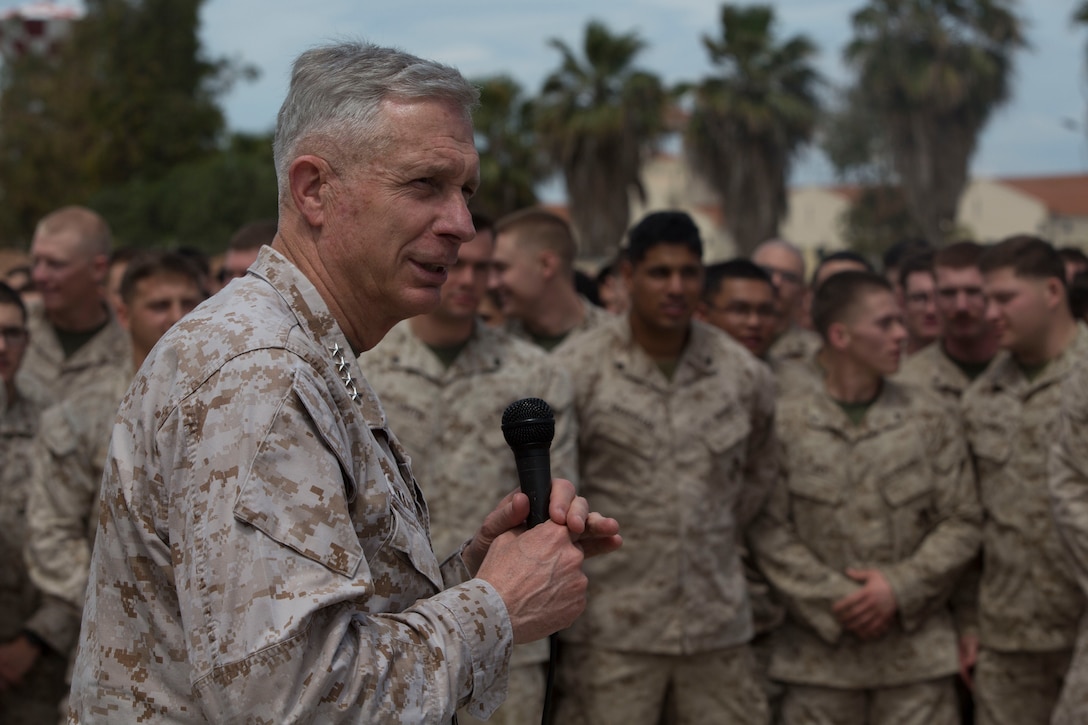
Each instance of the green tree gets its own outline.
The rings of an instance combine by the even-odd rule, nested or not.
[[[110,186],[136,181],[155,182],[179,164],[188,163],[218,152],[225,122],[215,99],[238,78],[252,76],[252,69],[222,60],[207,60],[201,51],[198,36],[199,10],[204,0],[86,0],[86,16],[75,24],[56,55],[48,57],[27,56],[4,64],[0,76],[0,188],[4,204],[0,206],[0,232],[7,238],[25,238],[40,215],[64,203],[86,203],[91,196]]]
[[[968,166],[980,133],[994,111],[1009,99],[1014,53],[1025,45],[1020,19],[1011,11],[1013,0],[871,0],[852,17],[854,36],[844,55],[858,74],[855,92],[859,101],[876,114],[912,217],[930,241],[937,245],[953,234],[958,200],[967,181]]]
[[[717,73],[695,86],[693,107],[685,135],[685,147],[691,167],[717,191],[727,224],[740,254],[749,254],[760,242],[777,234],[778,226],[787,209],[787,182],[792,161],[814,134],[820,111],[816,93],[820,78],[811,63],[817,48],[806,36],[798,35],[779,43],[773,32],[775,13],[769,4],[741,7],[726,3],[720,8],[721,37],[703,36],[703,42]]]
[[[646,45],[636,33],[614,34],[598,20],[587,23],[582,50],[584,60],[558,38],[548,41],[562,56],[561,66],[547,77],[537,103],[535,117],[542,148],[549,154],[551,166],[563,174],[572,222],[579,235],[582,257],[601,258],[614,255],[630,222],[629,193],[642,194],[640,175],[642,164],[662,130],[666,94],[659,78],[634,66],[635,58]]]
[[[546,174],[543,158],[537,149],[531,116],[532,105],[517,82],[508,76],[498,75],[474,80],[474,84],[480,88],[480,104],[473,115],[476,139],[481,161],[481,189],[472,202],[473,209],[494,218],[537,203],[535,188]]]
[[[247,222],[277,216],[277,185],[271,147],[271,135],[235,134],[225,149],[173,167],[161,178],[150,182],[139,180],[106,188],[90,197],[88,204],[110,221],[118,242],[125,245],[159,247],[190,246],[213,255],[224,251],[232,233]]]

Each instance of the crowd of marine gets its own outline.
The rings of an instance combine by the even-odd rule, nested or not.
[[[826,255],[808,275],[805,254],[783,239],[766,241],[749,257],[705,265],[699,229],[683,211],[651,212],[630,229],[619,257],[592,278],[576,270],[576,244],[566,220],[535,207],[492,222],[474,217],[477,235],[461,247],[434,312],[404,321],[359,359],[426,495],[434,550],[453,551],[518,479],[499,426],[503,409],[517,398],[542,397],[557,415],[551,467],[623,527],[624,547],[586,565],[590,586],[586,612],[560,636],[554,690],[556,723],[1030,724],[1088,722],[1088,636],[1079,636],[1088,588],[1088,415],[1087,256],[1026,234],[984,245],[964,240],[935,249],[920,241],[903,242],[884,256],[882,270],[850,251]],[[106,220],[86,208],[66,206],[38,223],[25,265],[9,269],[0,288],[0,443],[4,463],[0,510],[0,723],[62,722],[96,530],[99,486],[118,404],[144,359],[165,331],[212,294],[226,295],[276,233],[275,222],[255,222],[238,231],[215,271],[197,252],[114,251]],[[489,722],[538,723],[545,697],[549,648],[539,642],[514,648],[507,701]]]

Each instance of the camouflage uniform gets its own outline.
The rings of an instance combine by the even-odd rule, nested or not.
[[[457,705],[469,705],[477,715],[488,715],[503,699],[513,631],[502,599],[491,585],[476,578],[442,591],[444,584],[468,578],[459,555],[439,566],[428,540],[427,509],[400,444],[388,429],[383,408],[363,376],[338,325],[314,286],[276,251],[266,246],[247,276],[179,322],[160,340],[121,404],[102,489],[102,515],[94,552],[71,698],[73,722],[344,722],[429,723],[450,721]]]
[[[979,725],[991,723],[1048,723],[1075,639],[1085,602],[1051,515],[1046,483],[1049,450],[1057,434],[1063,381],[1068,377],[1076,360],[1088,357],[1088,330],[1079,325],[1074,341],[1030,382],[1008,352],[1001,352],[963,396],[963,417],[979,477],[980,497],[984,511],[982,576],[977,598],[980,653],[975,675]],[[1034,683],[1017,677],[1016,672],[1045,671],[1050,686],[1041,699]]]
[[[1051,504],[1056,526],[1069,552],[1074,574],[1082,592],[1088,593],[1088,364],[1081,360],[1063,383],[1060,419],[1056,442],[1050,454],[1048,482]],[[1088,636],[1085,632],[1088,619],[1082,618],[1071,665],[1052,720],[1053,725],[1079,725],[1088,719]]]
[[[566,345],[582,334],[614,320],[616,316],[604,309],[595,305],[583,295],[579,295],[585,313],[582,321],[568,332],[560,345]],[[530,343],[534,343],[532,335],[528,331],[521,320],[516,318],[510,318],[505,325],[505,330],[513,337]]]
[[[910,686],[913,709],[941,723],[956,719],[952,675],[958,670],[956,634],[945,603],[960,573],[979,548],[981,516],[962,432],[932,395],[885,380],[880,394],[858,426],[852,423],[825,390],[812,390],[779,399],[775,432],[781,448],[782,476],[769,504],[751,529],[750,538],[758,564],[785,601],[789,617],[774,639],[771,676],[789,684],[783,707],[783,722],[851,722],[842,712],[856,706],[857,691],[867,692],[872,706],[866,718],[852,722],[901,723],[905,706],[895,689]],[[879,568],[895,594],[898,610],[890,629],[877,640],[863,641],[844,629],[832,612],[832,605],[862,586],[845,575],[847,568]]]
[[[16,638],[25,629],[35,634],[48,629],[50,616],[42,610],[40,594],[30,580],[22,561],[22,549],[26,533],[26,511],[30,482],[32,440],[39,426],[39,404],[21,394],[7,402],[0,412],[0,494],[0,556],[4,562],[0,569],[0,643]],[[57,707],[65,691],[65,658],[60,650],[46,649],[26,677],[22,686],[0,693],[0,721],[6,725],[37,725],[56,721]]]
[[[70,396],[73,392],[91,384],[106,371],[130,365],[132,355],[129,337],[112,315],[104,327],[69,357],[65,358],[62,346],[53,327],[46,318],[43,308],[39,304],[28,307],[27,325],[30,332],[30,341],[17,379],[23,385],[47,391],[55,402]]]
[[[59,652],[71,653],[77,640],[94,536],[98,522],[98,492],[105,464],[110,435],[119,403],[132,376],[130,366],[100,370],[100,376],[88,385],[72,391],[67,399],[50,407],[42,414],[40,431],[35,443],[34,464],[27,511],[26,563],[31,579],[43,594],[43,607],[50,615],[35,632]]]
[[[816,332],[794,325],[792,325],[775,340],[767,352],[767,360],[773,364],[789,360],[810,360],[822,346],[822,340]]]
[[[666,689],[671,682],[680,720],[713,721],[729,715],[731,722],[766,722],[766,704],[746,645],[753,633],[751,609],[740,558],[740,531],[762,505],[777,476],[773,434],[774,383],[769,369],[723,332],[695,321],[671,382],[633,339],[628,319],[621,318],[582,337],[555,356],[572,374],[578,420],[580,485],[595,507],[612,512],[624,526],[624,546],[606,562],[586,561],[590,579],[587,610],[563,635],[564,646],[559,676],[563,691],[558,720],[564,723],[656,723]],[[691,670],[704,671],[708,677],[681,682]]]
[[[895,378],[899,382],[927,388],[933,391],[949,404],[958,408],[964,391],[970,386],[971,381],[958,365],[949,358],[942,344],[938,341],[927,346],[905,360]]]
[[[556,431],[551,450],[553,476],[576,480],[575,443],[570,379],[542,350],[478,323],[470,339],[448,369],[411,331],[408,321],[392,329],[379,345],[359,358],[360,367],[385,406],[391,428],[395,429],[412,459],[412,470],[425,492],[431,519],[431,538],[435,551],[451,551],[468,539],[496,502],[519,485],[514,458],[501,432],[502,413],[509,404],[523,397],[540,397],[549,403],[556,415]],[[544,670],[541,664],[549,661],[547,640],[517,647],[512,656],[508,700],[488,721],[497,724],[539,722],[544,696]],[[461,723],[476,722],[463,712],[459,717]]]

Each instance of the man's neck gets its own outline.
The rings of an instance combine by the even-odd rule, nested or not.
[[[999,338],[987,330],[983,335],[970,337],[957,337],[947,336],[941,339],[942,348],[947,356],[957,361],[968,364],[978,364],[990,362],[999,350]]]
[[[880,390],[883,380],[881,376],[859,366],[852,360],[825,349],[822,359],[825,371],[824,383],[828,393],[835,400],[844,403],[864,403],[874,400]]]
[[[912,336],[908,338],[906,346],[906,354],[911,355],[919,351],[934,341],[930,338],[917,338]]]
[[[464,343],[470,338],[474,330],[475,322],[474,316],[461,319],[442,318],[432,314],[425,314],[410,319],[408,324],[412,333],[422,342],[426,345],[439,348],[450,347]]]
[[[108,321],[110,313],[104,302],[99,299],[93,304],[69,310],[47,312],[46,316],[49,322],[56,330],[68,333],[81,333],[88,332],[102,326]]]
[[[1013,356],[1017,363],[1024,367],[1031,367],[1043,365],[1060,356],[1072,343],[1077,333],[1077,323],[1070,315],[1066,314],[1052,320],[1050,328],[1037,346],[1031,349],[1014,351]]]
[[[539,337],[557,337],[570,331],[582,322],[586,313],[583,302],[574,289],[570,287],[556,287],[552,293],[541,298],[532,313],[522,319],[522,324],[532,334]]]
[[[691,324],[681,330],[671,331],[651,330],[643,326],[634,315],[628,314],[628,320],[631,330],[633,341],[643,349],[649,357],[656,361],[666,361],[679,359],[690,336]]]

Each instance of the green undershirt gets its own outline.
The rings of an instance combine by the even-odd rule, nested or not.
[[[469,340],[467,339],[459,343],[448,346],[436,346],[427,344],[428,349],[437,357],[446,369],[448,369],[468,344]]]
[[[876,396],[868,401],[856,402],[846,402],[835,400],[836,404],[841,408],[853,425],[859,426],[867,412],[876,401]]]
[[[569,336],[569,331],[558,335],[537,335],[529,332],[531,338],[535,344],[547,351],[551,351],[564,341]]]
[[[965,362],[957,359],[950,355],[945,350],[945,354],[948,358],[968,379],[972,381],[982,374],[989,365],[989,361],[978,363]]]
[[[1034,382],[1037,377],[1046,369],[1050,361],[1047,361],[1040,364],[1032,365],[1027,365],[1017,362],[1018,366],[1029,382]]]
[[[109,322],[108,316],[106,321],[97,327],[88,331],[72,332],[54,328],[59,342],[63,350],[65,359],[69,358],[103,329]]]
[[[675,374],[678,364],[679,358],[672,358],[674,359],[662,360],[655,360],[656,365],[665,377],[671,382]]]

